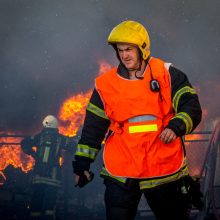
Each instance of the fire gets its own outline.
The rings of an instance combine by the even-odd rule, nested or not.
[[[0,172],[0,186],[3,185],[4,181],[5,183],[6,178],[3,172],[1,170]]]
[[[74,95],[69,98],[65,100],[60,109],[58,117],[61,125],[59,126],[59,130],[61,134],[68,136],[75,136],[79,130],[83,123],[85,115],[86,108],[89,101],[89,99],[93,91],[89,91],[84,94],[85,93],[80,93],[76,95]],[[99,66],[100,64],[98,75],[99,75],[111,69],[111,65],[102,59],[99,63]]]
[[[21,139],[22,138],[8,137],[2,137],[0,140],[1,143],[8,143],[6,144],[1,144],[0,147],[0,159],[1,157],[0,164],[0,184],[1,186],[6,179],[3,172],[2,172],[7,166],[11,164],[12,165],[16,168],[20,168],[22,171],[26,173],[32,169],[34,165],[34,159],[30,156],[24,153],[21,149],[20,145],[10,145],[10,143],[20,143]]]
[[[59,128],[59,132],[64,135],[71,137],[76,135],[83,123],[85,115],[86,108],[90,97],[93,91],[91,90],[83,94],[82,92],[72,96],[66,99],[61,106],[58,116],[60,123]],[[16,168],[20,168],[23,172],[27,173],[34,167],[35,161],[31,156],[27,155],[23,152],[19,143],[22,141],[20,137],[13,138],[15,137],[2,137],[0,140],[1,144],[0,145],[0,185],[2,185],[6,179],[6,177],[3,172],[6,167],[11,164]],[[97,75],[101,74],[107,71],[111,68],[111,65],[102,59],[99,63],[99,70]],[[62,156],[59,160],[61,166],[63,162]],[[33,150],[37,151],[36,147],[33,147]],[[11,143],[18,143],[16,144],[9,144]]]
[[[60,133],[67,136],[75,136],[83,122],[85,113],[85,110],[92,92],[90,91],[86,93],[85,94],[81,93],[75,96],[73,96],[65,100],[61,107],[58,118],[59,118],[60,122],[61,122],[59,128]]]

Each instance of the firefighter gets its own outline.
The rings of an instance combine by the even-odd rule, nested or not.
[[[30,219],[45,219],[49,220],[52,219],[56,219],[56,204],[57,192],[61,185],[61,180],[62,175],[61,170],[61,161],[63,150],[70,150],[73,143],[71,139],[59,134],[58,127],[58,122],[56,118],[52,115],[47,115],[44,119],[42,123],[43,127],[42,131],[38,134],[33,136],[28,137],[22,140],[21,145],[22,149],[25,153],[30,155],[34,157],[35,161],[35,165],[33,170],[32,189],[32,195],[30,203]]]
[[[92,179],[90,164],[95,160],[103,141],[105,142],[103,156],[104,165],[100,175],[104,178],[105,190],[105,203],[107,220],[134,220],[139,202],[143,193],[157,220],[188,220],[191,201],[187,190],[188,188],[185,179],[189,177],[189,173],[185,151],[181,137],[192,132],[200,122],[202,113],[198,97],[187,76],[173,65],[155,57],[150,56],[150,41],[148,33],[143,25],[135,21],[128,20],[121,23],[112,30],[108,38],[108,42],[115,50],[119,62],[118,66],[97,77],[95,81],[95,87],[87,107],[81,138],[78,143],[73,164],[75,180],[79,187],[82,187]]]

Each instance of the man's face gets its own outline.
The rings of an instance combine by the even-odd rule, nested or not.
[[[119,56],[121,60],[121,61],[128,70],[129,71],[137,70],[139,68],[140,64],[139,54],[137,46],[133,45],[134,44],[122,43],[117,43],[116,45]]]

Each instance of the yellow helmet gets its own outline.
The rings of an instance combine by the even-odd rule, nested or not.
[[[147,31],[143,25],[135,21],[127,20],[129,21],[125,21],[116,26],[111,32],[108,38],[108,42],[109,44],[122,43],[129,43],[134,44],[138,46],[142,53],[142,58],[145,60],[149,57],[150,53],[150,41],[149,36]]]

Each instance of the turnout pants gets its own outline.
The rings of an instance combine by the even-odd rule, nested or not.
[[[128,184],[126,188],[119,185],[111,180],[105,179],[104,183],[106,187],[105,193],[105,197],[106,213],[107,220],[134,220],[136,215],[138,204],[143,193],[149,205],[157,220],[189,220],[190,205],[190,201],[188,195],[184,189],[184,184],[182,180],[170,183],[160,187],[143,192],[140,191],[139,184],[139,180],[130,179]]]
[[[44,184],[34,184],[33,187],[33,192],[30,204],[30,215],[29,219],[34,220],[52,220],[56,219],[55,213],[56,199],[57,191],[57,187],[52,186]]]

